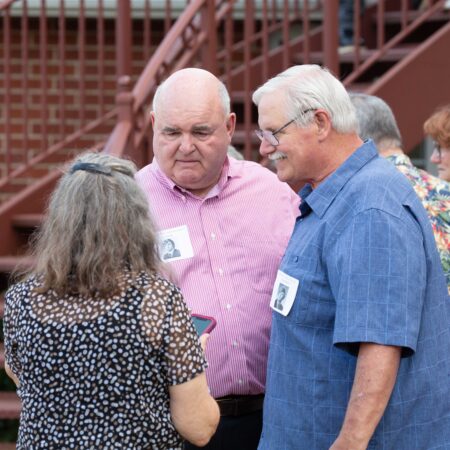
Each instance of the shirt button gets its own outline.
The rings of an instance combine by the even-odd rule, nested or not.
[[[229,311],[230,310],[232,306],[231,304],[227,304],[226,307]]]
[[[238,382],[241,386],[243,384],[243,380],[242,379],[238,379]]]
[[[211,233],[210,237],[211,237],[212,240],[215,240],[216,236],[215,233]]]
[[[234,346],[232,347],[238,347],[238,345],[239,345],[237,341],[233,341],[232,345]]]
[[[224,273],[224,272],[222,268],[220,268],[219,267],[218,272],[222,277]]]
[[[298,256],[295,256],[294,261],[294,262],[298,262],[298,258],[299,260]]]

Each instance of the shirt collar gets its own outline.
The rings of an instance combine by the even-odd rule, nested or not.
[[[337,195],[354,175],[364,166],[374,158],[378,156],[377,150],[372,140],[368,140],[361,146],[334,172],[323,182],[317,188],[313,190],[310,185],[306,185],[299,193],[300,196],[318,216],[322,217],[325,213]]]
[[[238,166],[234,164],[235,160],[227,156],[225,160],[219,180],[216,185],[214,185],[205,197],[202,197],[202,200],[218,196],[225,186],[229,178],[232,178],[240,175],[240,171]],[[179,186],[163,172],[157,162],[156,158],[154,157],[150,166],[151,169],[161,184],[168,188],[176,195],[180,197],[189,196],[195,198],[199,198],[184,188]]]
[[[397,153],[399,154],[395,154],[387,156],[386,159],[390,161],[396,165],[402,165],[406,166],[410,168],[414,166],[413,165],[410,159],[407,155],[402,153]]]

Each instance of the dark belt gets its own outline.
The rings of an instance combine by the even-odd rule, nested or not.
[[[235,396],[229,396],[218,398],[216,400],[219,406],[221,416],[238,416],[251,413],[257,411],[262,410],[264,398],[264,394],[259,394],[257,395]]]

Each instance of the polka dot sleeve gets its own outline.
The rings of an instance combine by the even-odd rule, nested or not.
[[[21,370],[20,360],[17,353],[18,349],[18,319],[20,316],[20,309],[21,299],[28,294],[27,289],[25,284],[21,283],[10,288],[5,296],[5,308],[3,324],[5,351],[5,359],[14,374],[19,377]]]
[[[163,339],[164,343],[168,378],[170,384],[174,385],[183,383],[193,378],[198,374],[203,372],[207,366],[199,341],[199,339],[195,329],[188,309],[179,290],[173,289],[169,298],[167,305]]]

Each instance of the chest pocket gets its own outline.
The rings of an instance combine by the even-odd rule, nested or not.
[[[284,258],[281,270],[282,270],[299,280],[299,284],[295,300],[287,319],[295,323],[305,326],[329,328],[333,326],[334,318],[335,303],[329,285],[327,278],[326,271],[320,262],[319,258],[301,255],[289,254]],[[312,253],[304,252],[304,254],[314,255]]]

